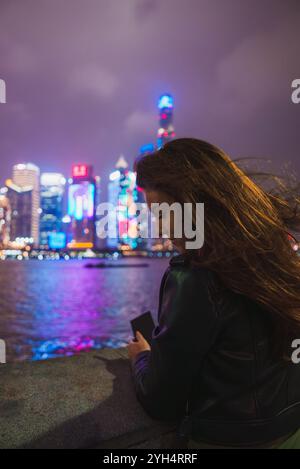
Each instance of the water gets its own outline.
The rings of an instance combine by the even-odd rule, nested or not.
[[[7,352],[7,362],[27,360],[38,360],[70,355],[91,349],[125,346],[131,337],[130,319],[150,309],[156,320],[160,280],[168,264],[168,259],[126,259],[114,262],[124,263],[149,263],[149,267],[142,267],[102,269],[87,269],[83,266],[92,261],[0,261],[0,339],[6,340]]]

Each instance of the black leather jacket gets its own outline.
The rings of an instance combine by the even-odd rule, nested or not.
[[[286,435],[300,428],[300,365],[272,358],[270,343],[271,315],[248,298],[224,288],[215,273],[207,269],[191,267],[185,255],[179,255],[172,258],[161,283],[157,326],[154,331],[150,351],[140,352],[132,363],[133,378],[137,397],[145,410],[153,419],[178,422],[180,431],[191,438],[224,445],[249,445],[264,444]]]

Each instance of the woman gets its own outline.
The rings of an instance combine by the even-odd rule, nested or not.
[[[300,229],[300,214],[296,213],[299,199],[281,183],[277,192],[264,190],[249,177],[220,149],[206,142],[187,138],[172,141],[156,152],[140,159],[136,166],[138,186],[142,188],[149,208],[156,203],[204,203],[204,245],[200,250],[186,249],[185,238],[176,238],[171,230],[170,237],[180,254],[173,257],[161,283],[157,326],[154,330],[151,345],[140,334],[128,346],[137,397],[148,414],[153,418],[168,422],[176,422],[180,434],[188,439],[188,448],[218,448],[222,447],[265,448],[279,448],[300,447],[300,366],[293,358],[295,339],[300,339],[300,259],[291,241],[295,239],[288,231]]]

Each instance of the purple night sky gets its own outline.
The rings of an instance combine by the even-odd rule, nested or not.
[[[0,0],[0,77],[7,82],[7,104],[0,105],[0,185],[11,175],[12,164],[27,161],[35,163],[44,171],[58,171],[70,176],[72,162],[92,163],[105,182],[121,152],[131,163],[142,144],[155,141],[158,122],[156,106],[159,95],[165,92],[173,93],[175,102],[175,128],[178,137],[191,136],[206,139],[224,148],[232,157],[255,156],[270,158],[276,168],[290,160],[294,169],[300,174],[300,106],[291,102],[291,82],[300,76],[300,0],[25,0]]]

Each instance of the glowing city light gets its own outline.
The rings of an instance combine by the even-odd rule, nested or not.
[[[69,224],[67,223],[71,223],[71,217],[69,215],[65,215],[62,219],[62,223]]]
[[[72,174],[73,178],[78,178],[87,177],[88,175],[88,165],[84,164],[80,164],[78,165],[74,165],[72,170]]]
[[[65,233],[50,233],[49,238],[49,245],[50,249],[56,250],[57,249],[64,249],[66,246],[66,237]]]
[[[121,175],[120,171],[118,170],[115,171],[110,174],[110,181],[114,181],[119,179]]]
[[[143,145],[140,149],[140,154],[153,153],[155,150],[154,144],[150,143],[148,144]]]
[[[159,98],[158,108],[161,109],[172,109],[173,107],[173,99],[171,95],[167,94],[163,95]]]
[[[55,186],[62,186],[66,184],[66,180],[62,174],[58,173],[42,173],[41,178],[41,185],[44,186],[50,186],[48,187]]]
[[[68,210],[68,214],[71,218],[72,216],[77,220],[81,220],[85,217],[92,218],[94,214],[94,205],[95,185],[89,182],[85,182],[80,184],[74,184],[69,187]]]

